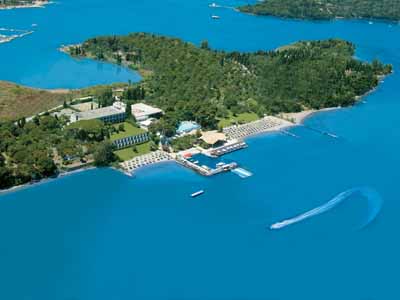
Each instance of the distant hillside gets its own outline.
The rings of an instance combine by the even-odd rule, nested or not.
[[[400,0],[267,0],[256,4],[239,7],[239,11],[260,15],[270,15],[282,17],[305,19],[325,19],[344,18],[349,19],[358,18],[396,20],[400,20]]]
[[[56,91],[52,92],[24,87],[8,82],[0,81],[0,121],[12,120],[33,115],[62,104],[69,96],[68,91]]]

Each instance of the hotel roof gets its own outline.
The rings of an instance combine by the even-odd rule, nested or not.
[[[143,103],[139,103],[131,105],[132,113],[137,119],[143,117],[145,117],[157,114],[161,114],[162,112],[162,110],[158,108],[153,107]]]
[[[96,119],[105,117],[119,114],[125,112],[122,110],[118,109],[113,106],[108,106],[110,107],[106,107],[88,111],[76,113],[78,115],[79,119]]]

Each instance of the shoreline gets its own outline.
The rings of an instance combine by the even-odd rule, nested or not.
[[[67,172],[61,172],[56,175],[52,177],[44,178],[36,182],[31,182],[16,186],[11,187],[7,189],[0,190],[0,197],[7,194],[20,191],[28,188],[37,186],[52,182],[75,174],[92,170],[97,169],[97,167],[91,166],[87,167]]]
[[[277,117],[283,120],[292,123],[290,124],[283,124],[262,132],[256,133],[246,136],[243,140],[260,136],[265,136],[270,134],[279,133],[283,130],[289,129],[294,127],[298,127],[303,125],[305,120],[312,117],[317,114],[332,111],[344,109],[346,107],[333,107],[331,108],[325,108],[318,110],[306,110],[301,112],[295,113],[287,113],[278,115]],[[285,117],[294,118],[294,121],[289,121]]]
[[[282,124],[262,132],[257,133],[249,135],[243,138],[243,140],[257,136],[266,135],[276,133],[289,128],[300,126],[304,123],[304,121],[316,114],[330,111],[339,110],[346,108],[347,107],[342,107],[337,107],[324,108],[317,110],[306,110],[296,113],[281,113],[275,117],[278,118],[290,124]],[[92,166],[86,167],[76,170],[68,172],[63,172],[56,175],[58,176],[43,179],[38,182],[32,182],[17,186],[12,187],[4,190],[0,190],[0,196],[9,193],[15,192],[23,189],[53,181],[54,180],[78,173],[94,169],[97,169],[97,167]],[[348,107],[353,107],[358,104],[366,97],[374,92],[378,89],[380,85],[385,79],[387,77],[394,73],[394,71],[390,72],[392,73],[386,75],[382,75],[378,77],[378,82],[377,86],[360,96],[356,96],[355,103],[349,106]],[[138,168],[139,169],[152,166],[171,161],[159,161],[148,165]],[[52,91],[64,92],[67,90],[61,89],[56,89]],[[125,172],[121,171],[125,176],[129,176]],[[287,119],[291,119],[290,121]]]
[[[343,109],[343,107],[335,107],[331,108],[326,108],[318,110],[307,110],[297,113],[288,113],[284,116],[290,116],[295,118],[295,122],[288,121],[282,118],[282,119],[293,124],[282,124],[271,129],[266,131],[253,134],[247,136],[242,139],[244,140],[260,136],[266,136],[271,134],[278,133],[282,130],[288,129],[294,127],[301,126],[305,120],[319,113]],[[0,190],[0,197],[6,194],[15,192],[39,185],[55,181],[61,178],[88,171],[99,168],[91,165],[90,167],[85,167],[81,169],[65,172],[60,173],[55,177],[45,178],[37,182],[32,182],[2,190]],[[145,169],[153,167],[161,164],[176,163],[179,165],[174,159],[169,161],[161,161],[155,162],[151,164],[143,166],[135,170],[136,171]],[[132,171],[132,176],[128,175],[127,171],[114,167],[108,167],[115,171],[120,173],[125,176],[134,178],[134,175]],[[279,115],[278,118],[281,118]]]
[[[11,10],[16,9],[33,8],[45,8],[46,5],[53,3],[54,2],[48,1],[35,1],[31,4],[23,5],[24,4],[19,5],[1,6],[0,5],[0,10]]]
[[[294,21],[309,22],[320,23],[340,21],[359,21],[383,23],[393,24],[397,24],[400,20],[384,17],[379,18],[377,17],[373,18],[361,17],[351,17],[351,18],[339,16],[334,16],[330,18],[321,18],[293,17],[281,15],[276,15],[268,13],[264,14],[258,14],[253,12],[245,11],[240,10],[241,7],[235,7],[234,10],[240,13],[256,17],[269,17],[276,18],[289,21]]]

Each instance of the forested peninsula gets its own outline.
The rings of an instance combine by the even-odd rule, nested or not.
[[[317,41],[304,41],[273,51],[260,51],[249,53],[216,51],[211,49],[206,41],[199,47],[178,39],[142,33],[135,33],[127,36],[108,36],[89,39],[81,45],[70,47],[66,49],[71,55],[89,57],[125,65],[140,72],[145,75],[143,81],[139,84],[146,92],[146,100],[165,110],[164,122],[174,125],[180,120],[195,120],[207,128],[215,128],[219,118],[225,117],[231,113],[254,112],[261,116],[265,114],[276,114],[282,112],[297,112],[301,110],[353,105],[357,98],[376,87],[380,77],[393,71],[391,65],[384,65],[376,60],[371,63],[362,62],[354,58],[355,46],[348,42],[336,39]]]
[[[144,79],[139,83],[126,85],[120,98],[127,104],[126,117],[131,118],[130,105],[138,101],[152,104],[164,110],[165,114],[148,129],[152,142],[148,145],[152,149],[157,149],[159,132],[168,137],[173,136],[180,121],[192,120],[201,124],[204,129],[217,129],[220,120],[244,113],[261,116],[277,114],[281,112],[297,112],[303,110],[352,105],[362,95],[370,91],[378,85],[380,77],[392,72],[392,67],[376,61],[369,63],[354,59],[355,45],[342,40],[304,41],[272,51],[259,51],[252,53],[213,51],[205,41],[199,47],[178,39],[140,33],[126,36],[113,36],[92,38],[81,45],[71,46],[63,49],[78,57],[87,57],[114,62],[139,71]],[[0,101],[0,108],[15,107],[9,104],[18,98],[19,115],[3,112],[7,120],[0,121],[0,190],[49,177],[74,168],[70,161],[78,161],[78,166],[87,165],[103,166],[118,162],[111,141],[111,136],[125,131],[123,124],[116,126],[97,120],[90,120],[69,124],[70,120],[62,115],[39,110],[58,105],[67,110],[72,109],[71,100],[74,96],[94,95],[101,108],[113,104],[113,88],[109,86],[58,94],[24,88],[5,83]],[[40,114],[30,119],[23,117],[35,112]],[[32,106],[38,99],[42,100],[37,109]],[[18,116],[18,120],[11,119]]]
[[[303,19],[322,20],[326,20],[338,18],[353,19],[357,18],[374,19],[379,19],[396,21],[400,20],[400,0],[266,0],[255,4],[239,7],[239,11],[259,15],[269,15],[281,17]]]

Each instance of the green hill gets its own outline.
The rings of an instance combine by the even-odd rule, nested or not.
[[[181,120],[195,120],[207,127],[216,127],[219,118],[228,116],[232,113],[254,112],[258,115],[300,111],[305,108],[320,108],[352,105],[358,95],[362,95],[378,85],[378,77],[391,72],[391,66],[385,66],[379,62],[365,63],[354,59],[355,48],[353,44],[342,40],[332,40],[301,42],[276,51],[259,51],[252,53],[214,51],[209,48],[206,41],[199,47],[174,38],[138,33],[126,36],[117,36],[99,37],[88,40],[80,46],[69,48],[71,54],[91,57],[123,64],[140,71],[151,71],[152,76],[147,76],[141,84],[146,92],[146,100],[162,108],[167,113],[164,117],[172,125]]]
[[[239,11],[260,15],[270,15],[282,17],[305,19],[325,19],[344,18],[348,19],[361,18],[373,19],[400,20],[400,0],[267,0],[256,4],[239,7]]]

